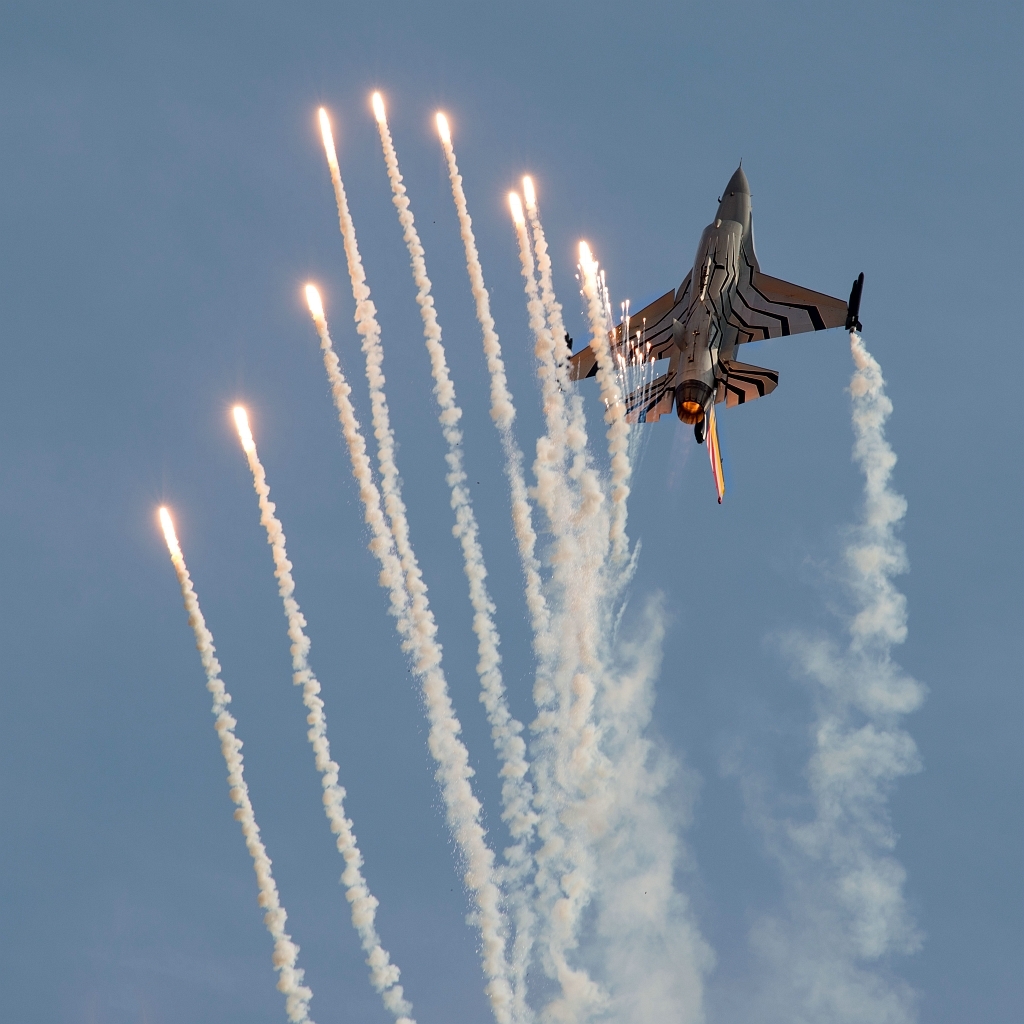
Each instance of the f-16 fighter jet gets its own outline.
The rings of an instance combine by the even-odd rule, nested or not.
[[[734,173],[720,199],[716,219],[703,231],[693,267],[676,291],[670,291],[615,328],[610,337],[613,359],[630,364],[669,359],[667,372],[625,397],[628,422],[652,423],[675,408],[680,421],[693,425],[697,443],[707,441],[720,504],[725,491],[715,417],[715,405],[723,402],[729,408],[770,394],[778,384],[778,372],[736,360],[737,348],[746,342],[844,326],[848,330],[860,330],[859,311],[863,273],[855,282],[848,302],[762,274],[755,254],[751,216],[751,194],[741,165]],[[589,345],[570,358],[570,380],[584,379],[597,373],[596,353]]]

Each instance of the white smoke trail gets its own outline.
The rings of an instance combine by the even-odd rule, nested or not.
[[[926,690],[891,660],[892,647],[906,639],[906,602],[892,578],[907,569],[906,552],[895,531],[906,511],[906,500],[889,487],[896,457],[884,435],[884,424],[892,410],[879,365],[855,332],[850,335],[855,370],[850,384],[855,438],[853,456],[865,476],[864,514],[845,553],[854,610],[847,627],[851,639],[844,650],[826,640],[792,637],[789,646],[801,670],[814,684],[816,717],[811,729],[813,751],[807,770],[814,812],[809,822],[775,826],[776,853],[788,877],[791,921],[763,921],[751,935],[755,947],[767,962],[771,977],[761,1019],[844,1024],[905,1024],[916,1019],[914,993],[902,982],[891,980],[877,961],[889,954],[914,952],[922,943],[903,896],[905,870],[892,854],[896,841],[887,806],[888,794],[898,778],[921,769],[916,746],[899,719],[920,707]]]
[[[565,404],[565,391],[559,382],[556,367],[555,343],[546,321],[536,279],[532,250],[521,201],[516,193],[511,192],[509,199],[518,245],[526,295],[529,324],[535,339],[535,355],[537,359],[537,375],[541,385],[542,406],[547,429],[547,434],[538,441],[534,472],[537,479],[537,498],[547,515],[552,533],[559,539],[562,550],[556,550],[553,560],[557,566],[568,557],[563,545],[570,535],[568,530],[573,514],[573,499],[566,482],[565,467],[568,422]]]
[[[215,727],[228,771],[229,794],[236,807],[234,817],[240,823],[247,848],[252,858],[258,886],[258,904],[265,909],[264,922],[274,941],[273,965],[278,974],[277,988],[286,996],[286,1013],[293,1024],[309,1022],[308,1010],[313,991],[303,983],[304,972],[296,966],[299,949],[285,930],[287,915],[281,903],[272,871],[272,864],[261,839],[244,775],[242,743],[233,732],[237,722],[227,709],[232,699],[220,677],[221,668],[215,653],[213,638],[205,623],[169,513],[166,508],[159,508],[159,518],[180,587],[207,680],[207,688],[213,696],[212,710],[215,717]]]
[[[629,550],[628,538],[625,532],[631,468],[628,454],[629,428],[625,418],[625,407],[613,361],[609,341],[610,323],[603,300],[601,284],[598,277],[598,265],[586,243],[580,242],[580,262],[583,290],[587,303],[591,329],[591,345],[597,360],[597,378],[605,408],[605,421],[609,427],[606,435],[611,466],[611,521],[610,534],[613,564],[623,564]]]
[[[535,469],[538,501],[546,512],[555,543],[551,558],[556,610],[557,660],[550,671],[540,670],[534,692],[539,713],[534,725],[534,766],[541,817],[538,831],[544,844],[536,856],[538,903],[544,925],[545,970],[560,984],[561,994],[546,1005],[544,1015],[550,1021],[581,1021],[606,1002],[606,996],[585,969],[569,965],[569,952],[577,947],[580,917],[592,898],[593,859],[587,831],[586,793],[603,767],[592,717],[595,688],[594,588],[605,546],[600,544],[584,552],[574,527],[577,502],[565,473],[567,414],[556,368],[555,348],[537,285],[531,245],[519,196],[514,192],[508,196],[517,237],[529,322],[534,338],[547,432],[538,442]]]
[[[378,460],[382,477],[382,490],[387,514],[396,533],[395,540],[402,563],[402,570],[414,577],[408,585],[410,600],[422,602],[425,586],[418,576],[414,562],[401,554],[409,549],[409,537],[399,535],[406,518],[394,450],[394,441],[384,389],[385,380],[382,369],[383,353],[375,307],[371,299],[342,180],[329,120],[325,110],[320,108],[319,121],[334,192],[355,306],[355,321],[366,363],[366,373],[371,399],[371,417],[378,448]]]
[[[568,352],[563,340],[567,335],[562,316],[562,308],[554,293],[551,262],[539,212],[535,188],[531,177],[525,176],[523,186],[537,270],[539,274],[540,296],[553,342],[555,377],[560,393],[568,396],[568,407],[548,406],[566,417],[565,438],[573,460],[568,472],[569,482],[576,484],[576,493],[570,495],[575,504],[572,515],[578,540],[574,546],[563,549],[555,559],[556,580],[562,570],[563,599],[567,607],[568,619],[579,633],[577,637],[582,662],[589,664],[593,660],[599,637],[597,605],[600,594],[599,577],[607,555],[608,524],[605,514],[605,497],[599,476],[591,464],[582,398],[571,386],[568,380],[566,356]],[[517,234],[532,326],[536,335],[538,328],[533,316],[531,304],[536,293],[531,258],[524,250],[525,236],[517,224]],[[551,527],[556,534],[569,523],[569,517],[558,515]],[[562,423],[555,423],[551,432],[557,435],[562,428]],[[542,382],[550,378],[541,371]]]
[[[425,264],[424,250],[418,234],[387,122],[383,101],[379,93],[374,93],[373,105],[389,180],[410,259],[434,382],[433,391],[439,407],[439,420],[447,445],[447,482],[451,491],[451,505],[457,518],[453,533],[460,541],[471,604],[474,611],[473,628],[478,640],[478,670],[493,729],[497,726],[507,739],[501,741],[504,748],[513,754],[522,726],[508,714],[500,672],[499,636],[494,620],[495,607],[486,588],[486,568],[478,536],[478,527],[467,487],[462,454],[463,435],[457,425],[462,417],[450,376]],[[486,966],[495,982],[501,982],[503,999],[508,985],[508,967],[505,960],[502,916],[496,907],[495,918],[484,926],[491,929],[491,939],[502,946],[500,963],[495,956]],[[518,804],[507,810],[520,819],[520,831],[532,823],[532,808]],[[524,745],[510,770],[525,771]],[[509,1006],[495,1004],[495,1012],[508,1015]],[[493,871],[489,871],[486,884],[494,885]]]
[[[438,113],[437,122],[460,226],[477,318],[483,332],[483,346],[491,381],[491,416],[499,431],[511,491],[513,524],[526,580],[526,597],[535,636],[542,637],[549,633],[549,614],[543,592],[535,550],[536,539],[523,471],[523,455],[511,432],[516,410],[508,386],[500,343],[490,309],[489,293],[485,285],[467,202],[451,139],[450,129],[444,115]],[[537,652],[542,659],[548,653],[542,649]]]
[[[539,281],[541,298],[555,347],[557,380],[561,388],[568,396],[568,427],[566,437],[567,445],[573,456],[573,463],[569,471],[570,479],[579,484],[581,505],[580,518],[583,523],[590,522],[599,514],[604,498],[597,475],[590,466],[587,448],[588,439],[582,397],[571,388],[568,379],[567,359],[568,353],[564,340],[567,336],[561,308],[554,291],[552,265],[539,211],[535,188],[531,178],[527,176],[522,180]]]
[[[470,586],[470,597],[474,612],[474,629],[478,638],[479,670],[485,690],[497,683],[499,693],[503,693],[497,667],[500,662],[498,633],[493,619],[495,609],[485,587],[486,570],[478,537],[478,528],[467,487],[462,455],[463,435],[457,425],[463,416],[456,400],[431,292],[432,288],[426,269],[423,247],[418,234],[387,121],[382,98],[375,92],[373,103],[389,180],[408,252],[417,291],[416,298],[424,325],[424,336],[435,384],[433,391],[439,407],[439,419],[448,448],[446,459],[448,467],[447,481],[451,490],[451,505],[456,514],[456,526],[452,531],[461,542],[465,570]],[[482,678],[489,673],[487,682]]]
[[[344,811],[345,790],[339,783],[339,765],[331,759],[321,687],[309,664],[310,641],[304,631],[306,621],[294,596],[295,587],[282,524],[276,515],[265,473],[250,429],[246,412],[242,407],[235,407],[234,417],[243,449],[250,469],[264,527],[272,552],[278,586],[288,625],[294,685],[302,687],[303,702],[307,710],[308,738],[314,752],[316,767],[321,776],[324,809],[332,831],[336,837],[336,847],[347,864],[341,880],[346,887],[346,897],[352,907],[351,916],[371,970],[371,982],[387,1008],[396,1018],[396,1024],[415,1024],[411,1017],[412,1006],[404,997],[398,967],[391,962],[389,953],[382,946],[375,925],[375,913],[379,902],[370,892],[361,871],[363,862],[351,821]]]
[[[441,663],[441,650],[436,638],[437,629],[426,595],[426,589],[408,539],[408,524],[397,486],[397,470],[393,463],[384,467],[385,456],[394,457],[379,357],[379,326],[366,288],[364,301],[356,304],[366,351],[366,362],[379,444],[378,449],[385,500],[391,499],[392,518],[390,531],[381,509],[380,495],[373,483],[363,437],[349,397],[351,390],[343,375],[331,341],[319,293],[307,285],[307,298],[320,340],[333,397],[348,447],[367,521],[374,535],[369,548],[383,565],[379,583],[389,591],[404,649],[410,653],[412,670],[420,682],[429,724],[428,746],[438,765],[437,774],[450,828],[467,865],[463,879],[472,894],[476,909],[474,919],[481,932],[481,951],[487,993],[498,1024],[510,1024],[511,989],[505,957],[505,925],[492,855],[480,820],[482,807],[472,791],[468,751],[459,737],[462,728],[453,709]],[[364,281],[354,232],[338,176],[336,182],[339,203],[354,292],[358,281]]]
[[[499,338],[496,332],[461,175],[459,171],[447,119],[438,112],[437,125],[445,157],[467,262],[467,267],[491,383],[491,416],[499,431],[511,493],[512,519],[525,577],[525,593],[534,634],[535,651],[543,663],[551,655],[550,614],[543,591],[536,551],[536,538],[523,470],[523,455],[511,431],[516,411],[508,386]],[[501,759],[503,818],[508,821],[514,844],[506,853],[507,866],[505,887],[515,910],[515,932],[511,964],[516,1018],[522,1021],[530,1017],[526,996],[534,917],[529,895],[534,864],[530,847],[536,823],[533,786],[527,775],[526,745],[521,736],[522,725],[510,715],[499,674],[492,672],[493,680],[482,678],[484,699],[496,748]]]
[[[655,698],[654,685],[660,670],[666,619],[661,593],[651,595],[626,637],[620,638],[610,654],[599,706],[603,727],[602,747],[614,767],[599,800],[603,825],[596,840],[596,941],[604,966],[602,975],[609,993],[610,1018],[618,1024],[646,1024],[651,1021],[703,1022],[703,983],[714,962],[713,952],[701,936],[686,897],[675,888],[674,875],[685,852],[678,832],[688,821],[696,784],[648,734]],[[665,797],[670,785],[676,812],[669,810]]]
[[[674,874],[681,852],[676,822],[664,803],[664,791],[671,778],[679,791],[678,771],[666,754],[647,738],[664,627],[660,604],[654,600],[642,615],[639,640],[616,642],[619,600],[633,574],[636,558],[607,570],[609,530],[607,516],[592,514],[578,518],[582,541],[574,568],[578,586],[566,597],[572,623],[586,622],[591,628],[579,637],[577,655],[595,684],[588,713],[593,742],[586,754],[586,772],[558,771],[569,784],[560,818],[573,824],[560,864],[575,862],[575,877],[587,884],[596,912],[596,929],[586,935],[583,954],[588,962],[603,961],[602,989],[593,991],[589,1003],[570,990],[545,1010],[554,1019],[585,1020],[598,1010],[613,1020],[638,1024],[651,1020],[701,1021],[703,979],[714,957],[698,931],[685,897],[674,888]],[[565,332],[551,280],[551,266],[531,180],[523,180],[548,327],[561,339]],[[575,431],[573,476],[583,483],[589,475],[596,508],[602,500],[598,478],[587,461],[586,428],[579,396],[572,392],[570,404],[570,439]],[[605,281],[595,273],[592,293],[603,318],[601,337],[606,346],[610,319]],[[585,900],[560,907],[574,939]],[[613,363],[611,371],[625,389],[623,368]],[[567,738],[560,735],[553,752],[556,763]]]
[[[568,384],[567,367],[568,350],[566,340],[567,334],[562,316],[562,308],[556,297],[553,287],[553,270],[545,234],[540,218],[535,186],[530,176],[523,176],[523,196],[532,236],[533,254],[536,264],[540,295],[554,343],[555,364],[559,374],[558,379],[563,388]]]

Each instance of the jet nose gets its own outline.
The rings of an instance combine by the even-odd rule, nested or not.
[[[735,221],[742,225],[745,232],[749,227],[751,200],[749,185],[741,164],[730,179],[720,199],[717,218],[722,221]]]
[[[734,194],[743,194],[750,195],[749,185],[741,164],[737,169],[731,178],[723,194],[723,199]]]

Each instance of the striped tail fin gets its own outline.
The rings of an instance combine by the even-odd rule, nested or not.
[[[722,503],[725,492],[725,484],[717,426],[713,403],[707,410],[707,447],[718,498],[718,504]]]

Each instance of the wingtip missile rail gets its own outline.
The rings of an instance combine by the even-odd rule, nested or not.
[[[859,310],[865,273],[861,272],[853,284],[848,304],[848,309],[845,327],[846,331],[851,331],[862,332],[863,328],[859,318]]]

